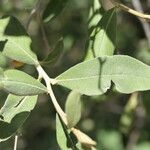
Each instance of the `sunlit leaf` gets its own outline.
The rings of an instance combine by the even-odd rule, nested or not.
[[[3,78],[4,73],[2,68],[0,66],[0,78]],[[4,88],[3,87],[3,85],[0,81],[0,89]]]
[[[92,32],[90,36],[89,47],[87,53],[86,60],[96,58],[94,57],[99,57],[105,55],[113,55],[115,49],[116,37],[116,9],[114,8],[106,12],[103,16],[100,21]]]
[[[93,0],[93,1],[89,14],[89,29],[97,26],[99,22],[102,17],[102,11],[103,13],[100,2],[98,1],[100,0]]]
[[[69,148],[67,146],[67,138],[65,133],[61,122],[57,114],[56,117],[56,129],[57,141],[59,145],[62,150],[68,150]]]
[[[4,56],[0,51],[0,67],[5,68],[6,68],[8,64],[8,60],[7,60],[6,56]]]
[[[122,93],[131,93],[135,91],[140,91],[149,90],[150,88],[150,67],[139,61],[131,57],[127,56],[119,55],[115,55],[117,56],[107,56],[96,58],[92,60],[83,62],[76,65],[71,68],[57,77],[56,79],[56,83],[60,85],[64,86],[70,89],[75,90],[80,93],[87,95],[97,95],[105,93],[110,87],[111,85],[111,81],[114,83],[117,90]]]
[[[6,91],[7,91],[16,95],[26,96],[31,95],[35,95],[43,93],[47,92],[46,91],[46,87],[41,83],[34,78],[27,74],[23,72],[18,70],[15,70],[11,69],[13,70],[8,70],[4,72],[4,76],[2,77],[0,77],[0,83]]]
[[[67,99],[65,109],[67,117],[68,122],[68,126],[69,128],[73,127],[77,124],[80,119],[81,115],[81,110],[82,104],[81,106],[81,101],[80,97],[81,99],[81,94],[75,91],[72,91],[69,95]]]
[[[29,64],[36,65],[38,64],[37,56],[31,51],[31,40],[27,34],[25,30],[21,24],[16,18],[12,17],[6,17],[1,19],[0,20],[0,41],[2,41],[4,42],[3,53],[8,57],[15,60]]]
[[[0,142],[4,141],[11,137],[22,125],[29,115],[31,111],[35,107],[37,100],[37,96],[29,96],[25,97],[12,95],[10,94],[7,99],[4,105],[0,110]]]

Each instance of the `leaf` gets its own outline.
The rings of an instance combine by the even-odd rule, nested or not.
[[[43,14],[43,19],[47,21],[46,22],[50,21],[51,19],[58,16],[61,12],[68,1],[69,0],[50,0],[49,3],[48,3],[46,8]]]
[[[96,142],[92,140],[89,136],[77,129],[73,128],[72,131],[80,143],[86,146],[91,146],[89,147],[94,146],[96,145]]]
[[[31,111],[35,107],[37,100],[37,96],[26,96],[28,97],[17,96],[9,94],[6,101],[4,105],[1,109],[0,112],[0,142],[4,141],[11,137],[23,124],[29,115]]]
[[[2,68],[0,66],[0,78],[2,78],[4,73]],[[0,91],[3,87],[3,85],[0,81]]]
[[[75,150],[77,149],[75,143],[75,142],[70,133],[70,131],[67,127],[59,117],[56,113],[56,129],[57,141],[59,145],[62,150],[73,150],[71,149]]]
[[[116,9],[114,8],[105,13],[99,23],[95,28],[92,33],[90,37],[90,42],[89,47],[87,53],[86,60],[88,59],[92,59],[96,57],[99,57],[105,55],[113,55],[115,49],[116,37]]]
[[[49,64],[53,63],[57,60],[61,53],[63,49],[63,41],[61,40],[59,40],[56,45],[56,46],[53,50],[53,51],[49,53],[49,54],[42,62],[42,64]]]
[[[26,96],[33,95],[37,95],[43,93],[45,93],[47,91],[45,86],[34,78],[27,74],[21,71],[12,69],[13,70],[8,70],[4,72],[4,76],[2,77],[0,77],[0,84],[2,84],[4,89],[7,91],[16,95]]]
[[[0,120],[8,123],[11,123],[11,120],[18,114],[22,112],[30,112],[34,107],[36,103],[35,99],[34,101],[35,97],[37,100],[37,96],[25,96],[27,97],[22,96],[18,96],[10,94],[7,99],[4,105],[1,109],[0,112],[0,116],[1,116]]]
[[[69,95],[67,99],[65,108],[67,117],[68,125],[69,128],[71,128],[75,126],[78,122],[80,120],[81,114],[81,110],[82,104],[81,106],[81,101],[80,97],[81,99],[81,94],[75,91],[72,91]]]
[[[97,25],[102,17],[102,13],[103,11],[100,3],[99,0],[93,0],[93,3],[89,13],[89,29],[94,27],[97,26]]]
[[[67,146],[67,138],[65,133],[61,122],[58,115],[56,115],[56,129],[57,141],[61,149],[62,150],[68,150],[69,148]]]
[[[98,24],[102,17],[104,13],[103,7],[102,9],[100,2],[98,1],[100,0],[94,0],[93,3],[93,4],[90,10],[89,17],[89,23],[88,28],[89,26],[89,32],[90,36],[88,42],[88,46],[87,46],[88,48],[87,53],[85,57],[85,60],[89,60],[94,58],[93,49],[92,49],[94,41],[92,37],[93,37],[93,33],[97,30],[99,26]]]
[[[2,53],[1,51],[0,54],[0,67],[5,68],[6,68],[8,64],[8,60],[7,59]]]
[[[25,30],[21,24],[16,18],[12,17],[7,17],[0,19],[0,41],[6,42],[4,44],[3,50],[3,54],[4,54],[8,57],[15,60],[29,64],[33,65],[37,65],[38,63],[37,57],[31,50],[31,40],[27,34]]]
[[[111,80],[115,85],[117,90],[122,93],[131,93],[136,91],[140,91],[149,90],[150,88],[150,67],[139,61],[131,57],[127,56],[120,55],[117,55],[113,56],[105,56],[93,59],[93,60],[83,62],[76,65],[71,68],[57,77],[56,79],[56,83],[60,85],[64,86],[72,90],[75,90],[80,93],[87,95],[99,95],[104,93],[109,89],[111,85]]]

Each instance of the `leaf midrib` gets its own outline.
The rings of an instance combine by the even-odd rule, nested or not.
[[[111,77],[115,76],[124,76],[131,77],[142,78],[149,79],[150,81],[150,77],[136,76],[138,75],[125,74],[119,75],[121,74],[113,74],[115,75],[112,74],[110,75],[103,75],[99,76],[101,75],[97,75],[86,77],[74,78],[68,79],[70,78],[66,79],[60,79],[58,78],[60,77],[56,78],[57,82],[64,82],[76,80],[84,80],[94,78],[99,78],[97,77],[101,78],[99,77],[109,76],[113,76]],[[111,79],[113,78],[109,78]]]
[[[16,42],[11,39],[8,37],[9,38],[6,37],[7,40],[9,40],[9,42],[13,44],[20,49],[27,55],[32,59],[30,60],[34,60],[32,61],[36,63],[34,64],[37,64],[39,62],[33,58],[27,51],[20,46],[21,45],[16,44]],[[29,51],[30,51],[30,50],[29,49]],[[31,50],[31,52],[32,52],[32,51]]]
[[[20,84],[28,86],[39,89],[40,90],[47,92],[46,91],[44,88],[41,88],[37,86],[35,86],[31,84],[26,83],[19,81],[15,81],[9,80],[7,77],[7,80],[2,78],[0,80],[2,79],[2,83],[5,84],[5,82],[10,83],[8,82],[13,83],[15,84],[13,85]],[[4,84],[4,86],[5,86],[5,85]]]

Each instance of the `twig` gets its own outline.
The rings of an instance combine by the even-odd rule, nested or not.
[[[56,79],[51,79],[39,64],[36,68],[39,74],[39,76],[43,78],[46,84],[47,88],[47,90],[50,96],[54,106],[61,119],[66,126],[68,125],[67,116],[63,110],[61,108],[57,101],[51,86],[51,83],[55,82],[54,80]],[[79,130],[75,129],[77,128],[72,127],[70,130],[72,131],[79,141],[80,142],[85,145],[94,146],[96,145],[96,142],[94,141],[88,136]]]
[[[31,11],[26,25],[26,29],[27,31],[29,27],[32,19],[38,11],[40,7],[41,1],[42,0],[38,0],[34,7]]]
[[[125,5],[120,3],[115,0],[109,0],[112,1],[113,4],[117,7],[131,14],[141,18],[144,19],[149,20],[150,22],[150,15],[139,12],[130,8]]]
[[[139,18],[140,21],[143,27],[145,34],[146,37],[149,44],[150,46],[150,25],[146,22],[143,20]],[[134,6],[135,10],[137,10],[139,12],[143,13],[144,12],[141,4],[140,0],[132,0],[133,8]]]
[[[47,90],[51,98],[55,108],[57,112],[61,118],[62,120],[65,124],[66,126],[67,124],[67,119],[66,115],[62,109],[61,108],[57,101],[51,86],[51,80],[55,80],[53,79],[51,79],[39,64],[37,67],[36,67],[40,77],[42,77],[45,81],[47,88]]]
[[[18,136],[18,135],[15,136],[14,145],[14,150],[17,150]]]
[[[43,39],[44,44],[46,52],[49,52],[50,50],[51,49],[47,38],[45,29],[43,23],[42,18],[40,13],[37,13],[37,16],[38,18],[41,31],[41,32]]]

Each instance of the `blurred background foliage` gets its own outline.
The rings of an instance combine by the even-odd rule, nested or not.
[[[70,67],[80,62],[84,59],[86,52],[86,45],[88,37],[88,18],[90,6],[92,5],[93,0],[90,1],[84,0],[9,0],[0,0],[0,16],[7,15],[12,15],[18,18],[27,30],[33,41],[32,45],[33,50],[41,61],[48,55],[49,51],[52,51],[60,38],[63,38],[64,46],[57,60],[51,64],[43,66],[51,77],[55,77]],[[78,127],[98,142],[97,149],[102,150],[150,150],[150,91],[134,93],[130,95],[126,95],[118,93],[114,90],[112,90],[101,96],[89,97],[83,95],[82,100],[83,105],[82,118],[78,124]],[[39,97],[36,107],[32,112],[22,128],[18,132],[19,135],[18,150],[55,150],[59,149],[56,139],[55,128],[55,110],[50,100],[48,100],[46,95]],[[133,56],[147,64],[150,65],[150,40],[146,34],[150,36],[149,30],[145,33],[143,26],[138,18],[122,11],[118,11],[117,34],[116,54],[123,54]],[[4,67],[16,67],[36,77],[36,71],[32,66],[26,65],[19,65],[1,56],[0,57],[0,65]],[[61,87],[55,86],[54,90],[60,105],[64,108],[66,98],[69,92],[68,90]],[[12,150],[14,140],[12,137],[11,139],[0,144],[0,150]],[[150,0],[141,0],[142,7],[145,13],[150,13]],[[2,106],[6,98],[6,93],[1,91],[0,96],[0,107]],[[132,8],[134,7],[133,0],[122,0],[121,2]]]

